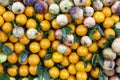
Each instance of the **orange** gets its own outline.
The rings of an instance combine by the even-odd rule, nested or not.
[[[28,60],[27,62],[28,57],[24,62],[20,62],[21,58],[22,57],[18,57],[18,62],[22,65],[23,65],[27,64]]]
[[[116,36],[115,35],[115,31],[112,29],[105,29],[104,32],[106,39],[108,39],[110,35]]]
[[[49,40],[46,38],[45,38],[41,40],[40,43],[40,47],[43,49],[48,49],[50,46],[50,40]]]
[[[50,60],[44,60],[44,66],[48,68],[55,66],[54,65],[54,63],[52,59],[48,59]]]
[[[62,62],[63,58],[63,55],[62,54],[58,52],[54,52],[52,55],[52,60],[57,63]]]
[[[39,21],[43,21],[44,17],[44,15],[39,13],[38,14],[37,12],[36,17]]]
[[[9,47],[10,47],[11,50],[14,51],[14,44],[9,42],[6,42],[5,45]]]
[[[77,80],[87,80],[88,77],[86,72],[82,72],[78,71],[76,75]]]
[[[0,28],[4,23],[4,19],[1,15],[0,18]]]
[[[110,28],[114,25],[114,21],[111,17],[107,17],[104,21],[103,23],[103,27],[106,28]]]
[[[60,41],[56,40],[52,42],[52,49],[56,51],[57,51],[57,47],[60,45]]]
[[[43,37],[43,31],[39,31],[41,32],[38,32],[36,37],[35,40],[40,41]]]
[[[77,54],[80,56],[86,56],[88,53],[88,48],[84,46],[79,46],[77,50]]]
[[[28,59],[28,63],[31,65],[38,65],[40,61],[40,59],[38,55],[36,54],[33,54],[29,55]]]
[[[72,18],[70,14],[65,14],[68,19],[68,23],[71,23],[72,22]]]
[[[49,70],[49,74],[51,78],[57,78],[59,75],[59,69],[56,67],[51,67]]]
[[[89,63],[87,63],[87,67],[85,68],[85,72],[90,72],[92,68],[92,65]]]
[[[69,47],[74,50],[75,50],[79,47],[79,43],[76,42],[74,43]]]
[[[29,48],[32,53],[38,53],[40,50],[40,44],[37,42],[32,42],[31,44],[30,42]]]
[[[9,35],[9,40],[13,43],[14,43],[18,42],[18,38],[14,37],[16,36],[11,35],[10,37]]]
[[[93,37],[95,40],[99,40],[101,37],[101,35],[99,31],[97,29],[93,35]]]
[[[11,76],[16,76],[18,73],[18,67],[15,65],[11,66],[13,67],[7,69],[7,73]]]
[[[71,33],[75,33],[75,25],[74,25],[70,23],[69,25],[68,23],[68,28],[69,26],[72,30],[71,31]]]
[[[75,76],[72,75],[71,74],[67,80],[76,80]]]
[[[46,56],[47,52],[47,50],[45,49],[41,49],[39,52],[39,56],[42,58],[44,58]]]
[[[71,53],[72,49],[69,47],[68,47],[67,51],[62,55],[67,56]]]
[[[82,36],[86,35],[88,30],[86,26],[82,25],[78,25],[76,29],[76,34],[80,36]]]
[[[84,17],[83,17],[79,19],[75,19],[76,24],[82,24],[84,20]]]
[[[99,68],[97,66],[94,70],[93,68],[90,73],[93,78],[98,78],[99,72]]]
[[[37,24],[35,20],[31,18],[27,20],[26,24],[26,28],[36,28],[37,26]]]
[[[89,61],[92,59],[93,54],[92,53],[88,53],[87,57],[86,55],[85,58],[88,62]]]
[[[120,19],[118,15],[112,15],[111,17],[114,21],[115,23],[119,22]]]
[[[25,34],[23,37],[19,38],[19,42],[24,45],[27,45],[30,41],[30,40]]]
[[[48,11],[46,14],[45,12],[45,19],[49,21],[51,20],[51,15]]]
[[[103,13],[105,14],[105,17],[110,17],[112,13],[112,12],[111,8],[107,7],[103,7],[102,12]]]
[[[50,27],[50,22],[46,20],[44,20],[40,22],[40,25],[42,29],[42,31],[48,31],[49,30],[51,26]]]
[[[11,23],[9,22],[5,22],[7,23],[4,23],[2,27],[2,31],[5,31],[3,32],[8,33],[12,31],[13,27]]]
[[[15,17],[14,13],[10,11],[6,11],[3,15],[3,17],[6,22],[10,22],[14,20],[15,18]]]
[[[31,6],[27,6],[26,8],[25,6],[25,11],[24,12],[26,16],[31,17],[33,16],[35,11],[33,7]]]
[[[77,71],[85,71],[84,61],[83,63],[83,61],[79,61],[78,64],[77,62],[75,66]]]
[[[27,76],[29,73],[28,66],[26,65],[21,65],[19,68],[19,75],[22,76]]]
[[[104,21],[105,17],[104,13],[99,11],[95,12],[93,16],[96,22],[98,23],[102,23]]]
[[[29,73],[32,75],[36,75],[37,73],[37,66],[31,66],[30,64],[29,69]]]
[[[69,62],[75,64],[79,61],[79,55],[77,53],[73,52],[69,55]]]
[[[89,52],[96,52],[98,50],[98,46],[97,43],[93,42],[89,47],[88,50],[89,48]]]
[[[15,43],[15,52],[18,53],[19,53],[25,49],[25,46],[19,42]]]
[[[0,74],[4,73],[4,68],[2,64],[0,64]]]
[[[5,32],[1,31],[0,32],[0,41],[2,42],[6,42],[8,38],[7,34]]]
[[[102,37],[98,42],[99,43],[97,43],[100,48],[103,48],[105,41],[106,43],[106,38]]]
[[[8,55],[7,58],[8,62],[12,63],[13,64],[17,62],[18,58],[17,54],[13,52],[13,53]]]
[[[69,62],[68,57],[64,56],[62,61],[61,64],[63,66],[68,66],[69,64]]]
[[[25,25],[27,21],[27,19],[26,15],[22,14],[18,14],[16,17],[16,23],[20,24],[21,25]]]
[[[0,16],[2,16],[6,11],[5,7],[4,7],[0,5]]]
[[[59,29],[60,27],[59,23],[58,25],[55,18],[54,20],[53,18],[52,23],[52,28],[55,29]]]
[[[92,2],[90,1],[92,0],[87,0],[85,4],[85,6],[90,6]]]
[[[50,41],[54,41],[55,39],[55,31],[53,30],[51,30],[48,36],[48,38]]]
[[[60,69],[60,77],[61,79],[65,79],[69,78],[69,73],[66,69],[62,69],[61,71]]]
[[[77,71],[74,64],[70,64],[68,67],[68,72],[73,75],[76,74]]]

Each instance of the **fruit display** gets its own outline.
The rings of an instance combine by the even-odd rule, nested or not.
[[[120,80],[120,0],[0,0],[0,80]]]

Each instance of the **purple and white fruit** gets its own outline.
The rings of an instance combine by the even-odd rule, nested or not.
[[[85,46],[89,47],[92,43],[92,40],[88,37],[90,36],[84,36],[80,39],[82,40],[80,41],[83,46]]]
[[[49,7],[49,12],[52,14],[58,14],[60,11],[59,6],[56,4],[51,4]]]
[[[23,27],[17,27],[15,28],[14,28],[12,32],[15,37],[19,38],[23,37],[25,32],[24,31]]]
[[[89,28],[90,28],[94,27],[96,23],[94,18],[92,17],[88,17],[84,19],[84,25],[88,27]]]
[[[37,30],[33,28],[29,28],[26,33],[27,37],[30,39],[35,39],[37,36],[38,31]]]
[[[71,46],[74,42],[74,38],[73,34],[67,34],[66,40],[64,40],[64,44],[68,46]]]
[[[91,7],[85,7],[84,12],[84,16],[90,17],[91,16],[94,14],[94,9]]]

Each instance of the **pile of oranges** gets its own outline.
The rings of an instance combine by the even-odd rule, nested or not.
[[[81,17],[83,18],[77,19],[73,19],[70,13],[58,13],[60,14],[64,14],[68,19],[68,24],[64,26],[65,27],[69,27],[70,31],[67,31],[74,35],[74,42],[72,45],[68,45],[64,44],[64,40],[60,40],[56,38],[56,31],[59,29],[63,29],[63,26],[61,27],[57,22],[57,16],[59,15],[54,15],[49,12],[49,10],[46,11],[48,12],[42,13],[36,12],[34,7],[32,6],[28,6],[24,4],[25,5],[25,9],[23,13],[18,14],[14,14],[14,12],[6,6],[0,5],[0,55],[1,53],[0,58],[2,54],[6,55],[6,59],[3,63],[0,59],[0,80],[3,80],[3,76],[5,80],[99,80],[97,79],[104,80],[108,80],[106,79],[101,79],[101,75],[105,76],[103,71],[102,69],[102,65],[104,61],[104,56],[102,56],[101,60],[94,57],[97,53],[98,56],[102,55],[102,50],[104,49],[105,43],[106,42],[110,39],[110,36],[116,36],[116,32],[113,27],[113,25],[114,25],[120,21],[120,19],[119,15],[113,13],[110,7],[106,6],[105,6],[100,10],[96,10],[93,15],[92,17],[94,18],[96,24],[100,25],[99,26],[98,28],[88,28],[84,23],[86,16]],[[21,37],[16,37],[13,33],[13,29],[14,29],[16,25],[23,28],[25,32],[23,36]],[[34,39],[30,39],[27,34],[27,30],[32,28],[37,30],[36,36]],[[90,42],[83,44],[82,44],[81,40],[83,36],[88,36],[91,41],[92,41],[90,45],[86,46]],[[58,49],[58,46],[62,44],[67,47],[67,51],[63,52],[65,53],[60,53]],[[81,7],[87,7],[91,6],[94,1],[90,0],[87,0],[84,6]],[[18,2],[21,0],[14,0],[13,3],[17,1]],[[6,51],[6,53],[4,53],[4,48]],[[8,79],[6,78],[5,77],[8,77]],[[60,0],[55,0],[58,1]],[[32,36],[32,31],[31,34]],[[8,52],[11,51],[10,53]]]

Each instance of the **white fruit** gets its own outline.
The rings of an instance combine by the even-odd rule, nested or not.
[[[37,35],[38,31],[36,29],[32,28],[28,29],[26,33],[28,38],[31,39],[35,39]]]

